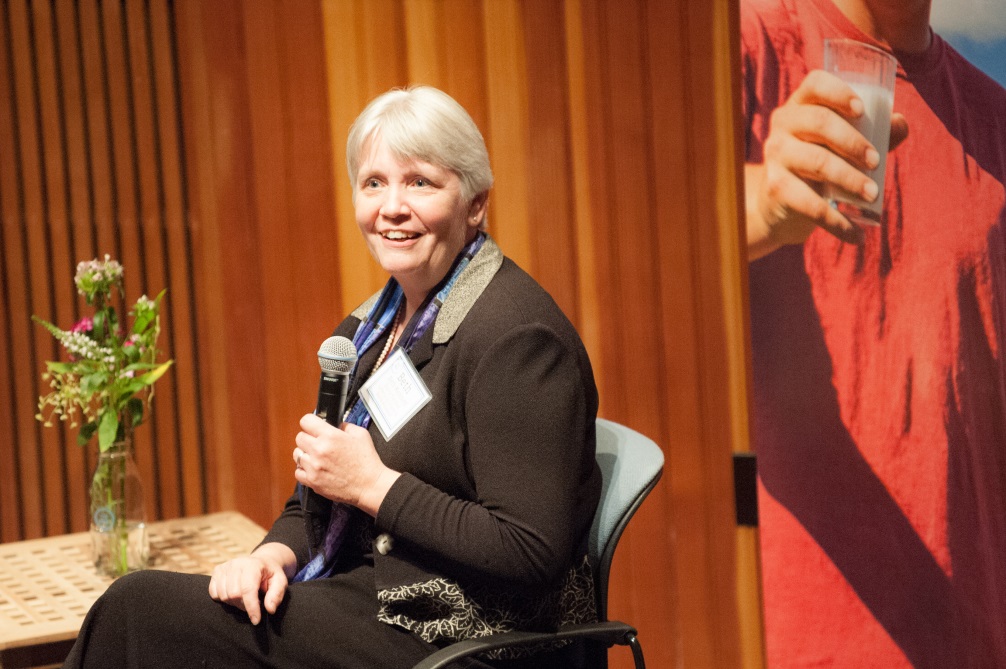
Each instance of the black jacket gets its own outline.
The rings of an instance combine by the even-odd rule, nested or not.
[[[506,629],[548,629],[565,622],[581,622],[595,618],[591,573],[585,562],[585,543],[600,493],[600,476],[594,458],[597,394],[590,363],[579,336],[550,296],[488,238],[449,294],[434,324],[414,347],[409,356],[434,397],[389,443],[374,425],[369,429],[382,462],[401,473],[380,507],[373,531],[392,537],[391,550],[373,553],[381,620],[408,628],[429,641],[460,639]],[[307,518],[295,494],[265,540],[289,544],[302,567],[316,549],[327,522],[328,501],[310,493]],[[376,296],[341,323],[335,333],[351,338]],[[369,370],[383,345],[379,341],[361,359],[357,369]],[[352,400],[363,379],[355,378],[350,392]]]

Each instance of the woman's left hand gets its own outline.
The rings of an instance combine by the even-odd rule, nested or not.
[[[293,455],[297,468],[294,474],[298,482],[313,489],[317,493],[328,499],[353,505],[375,517],[386,494],[400,474],[385,466],[377,453],[369,432],[360,426],[344,423],[341,428],[336,428],[314,414],[307,414],[300,421],[301,432],[297,436]]]

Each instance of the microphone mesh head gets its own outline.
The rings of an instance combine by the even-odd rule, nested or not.
[[[348,374],[353,368],[357,359],[357,352],[353,343],[347,338],[340,336],[332,336],[323,342],[318,352],[318,361],[323,372],[329,374]]]

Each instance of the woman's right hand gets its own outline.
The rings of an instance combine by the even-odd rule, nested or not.
[[[213,599],[246,611],[253,626],[261,621],[261,612],[259,594],[264,593],[263,604],[267,613],[274,614],[284,597],[287,586],[296,568],[296,556],[288,546],[278,543],[268,543],[259,547],[249,555],[236,558],[215,567],[208,587],[209,595]]]

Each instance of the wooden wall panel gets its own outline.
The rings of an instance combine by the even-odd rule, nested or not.
[[[53,75],[58,83],[58,108],[64,110],[60,115],[63,138],[62,144],[65,184],[63,188],[65,203],[64,211],[72,255],[63,260],[63,267],[72,271],[76,253],[91,259],[97,255],[93,222],[88,209],[88,173],[86,167],[86,138],[83,115],[64,111],[82,109],[81,73],[80,54],[76,46],[79,42],[79,32],[74,7],[67,2],[54,6],[55,17],[52,22],[54,55],[59,70]],[[85,450],[78,447],[72,438],[65,446],[67,478],[64,490],[71,518],[87,505],[87,473],[91,468]],[[73,309],[74,319],[81,314],[76,301],[67,301]],[[64,272],[61,281],[70,280]]]
[[[681,440],[689,426],[677,424],[667,430],[668,384],[688,386],[689,376],[665,378],[665,360],[672,351],[661,344],[665,326],[689,320],[690,308],[667,314],[661,310],[658,253],[662,240],[675,235],[674,217],[687,214],[686,207],[654,208],[654,198],[672,182],[681,178],[680,172],[657,172],[649,129],[673,120],[653,117],[653,85],[646,70],[648,62],[645,7],[641,2],[622,5],[585,3],[582,10],[588,90],[586,116],[589,131],[591,172],[602,185],[588,194],[594,240],[594,255],[583,260],[597,268],[602,290],[597,294],[601,332],[606,334],[601,350],[603,413],[654,437],[666,451],[667,467],[665,482],[656,489],[621,544],[612,575],[611,614],[622,619],[639,620],[641,638],[661,638],[654,660],[660,665],[735,666],[733,662],[718,664],[704,651],[710,635],[709,622],[684,595],[677,581],[687,576],[683,538],[676,546],[673,536],[684,528],[675,527],[671,495],[676,492],[675,501],[688,491],[671,489],[678,451],[696,451],[699,443]],[[672,284],[686,302],[691,298],[686,283]],[[681,154],[682,145],[670,147],[669,160]],[[662,30],[675,32],[678,22],[667,22]],[[712,516],[703,512],[699,517],[713,523]],[[677,58],[662,65],[672,70]]]
[[[0,458],[0,529],[5,537],[19,537],[25,530],[25,516],[19,512],[18,501],[21,497],[22,445],[28,443],[27,437],[21,437],[29,418],[26,409],[18,407],[19,372],[29,366],[24,359],[18,360],[17,349],[24,350],[18,343],[23,330],[17,317],[25,312],[23,305],[27,293],[22,272],[13,272],[8,268],[22,265],[19,261],[24,233],[20,205],[20,183],[16,170],[0,169],[0,294],[3,307],[0,311],[0,363],[9,372],[0,387],[0,425],[8,426],[11,446],[5,458]],[[0,13],[0,99],[3,105],[0,117],[15,118],[15,103],[13,71],[13,46],[11,36],[10,13],[6,5]],[[0,165],[16,161],[18,154],[18,129],[13,123],[1,123],[0,128],[0,157],[11,157],[0,161]]]
[[[691,3],[683,0],[82,0],[5,0],[0,11],[0,308],[0,423],[14,438],[0,445],[0,540],[84,529],[83,492],[93,458],[62,431],[43,431],[32,418],[42,361],[57,353],[44,332],[26,322],[32,312],[69,324],[79,313],[70,282],[74,261],[108,252],[125,262],[129,298],[169,287],[163,341],[178,364],[159,386],[154,420],[140,432],[139,454],[156,518],[233,508],[268,526],[293,486],[291,454],[299,416],[313,409],[317,348],[344,314],[383,285],[386,278],[364,249],[354,218],[343,150],[350,124],[370,99],[392,87],[424,82],[445,89],[469,110],[486,137],[496,179],[490,202],[489,228],[506,252],[542,282],[578,327],[591,354],[601,395],[601,414],[653,436],[668,456],[666,476],[628,531],[615,558],[610,614],[637,624],[651,666],[760,667],[754,557],[734,529],[730,451],[747,447],[747,382],[744,265],[741,251],[736,103],[737,0]],[[612,667],[630,667],[628,652],[612,651]]]
[[[73,284],[76,262],[109,254],[124,263],[127,304],[167,287],[161,345],[186,368],[178,376],[171,372],[158,383],[154,413],[137,434],[137,461],[147,483],[148,515],[153,519],[205,512],[211,503],[200,424],[201,386],[192,370],[198,358],[191,285],[192,267],[180,150],[175,33],[165,0],[53,2],[48,0],[11,0],[0,5],[4,38],[0,106],[0,200],[2,204],[2,249],[4,368],[1,425],[12,438],[0,443],[0,460],[14,464],[0,470],[0,538],[4,541],[87,529],[87,490],[94,461],[94,444],[82,450],[76,443],[76,431],[64,425],[45,430],[34,419],[37,397],[49,389],[41,378],[45,360],[64,356],[48,333],[28,319],[34,313],[67,329],[89,311],[78,298]]]
[[[200,347],[205,353],[203,381],[213,397],[205,432],[211,443],[221,506],[239,509],[266,526],[293,489],[291,447],[299,418],[313,409],[319,370],[315,353],[337,323],[343,310],[340,259],[340,235],[333,212],[336,208],[321,3],[180,2],[176,5],[190,205],[195,221],[197,305],[206,330]]]
[[[173,472],[179,496],[179,515],[193,514],[209,507],[208,462],[204,445],[204,413],[200,393],[192,391],[201,388],[199,339],[195,318],[197,304],[192,271],[192,235],[188,220],[187,167],[183,150],[182,125],[180,120],[176,34],[175,20],[167,0],[153,0],[150,4],[151,91],[156,131],[153,139],[157,147],[157,163],[160,167],[158,187],[166,258],[189,258],[188,266],[165,262],[166,284],[171,297],[164,305],[165,320],[175,326],[168,331],[176,363],[171,376],[176,414],[177,439],[173,445],[177,462]]]

